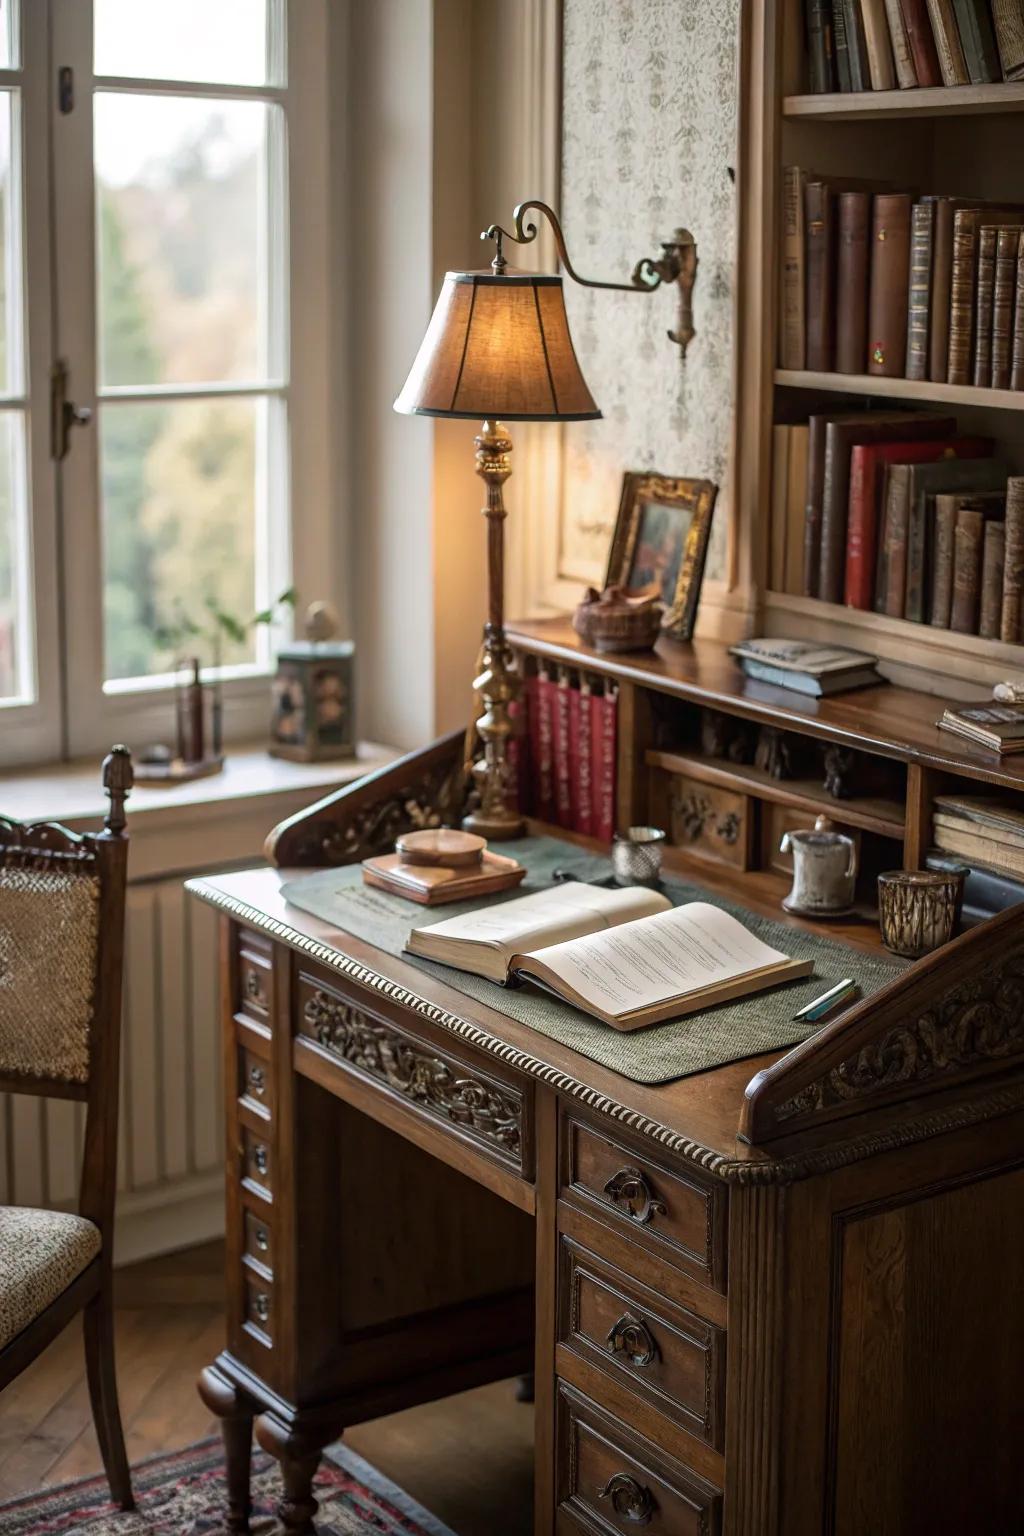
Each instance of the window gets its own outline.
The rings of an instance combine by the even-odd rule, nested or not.
[[[326,0],[174,0],[0,0],[0,253],[0,726],[0,762],[99,751],[120,735],[136,746],[171,734],[169,691],[182,656],[196,654],[225,678],[227,731],[234,736],[264,732],[275,633],[247,621],[293,582],[293,550],[302,549],[303,599],[336,595],[320,535],[292,516],[294,505],[323,512],[329,464],[322,383],[326,336],[291,366],[295,293],[308,305],[323,296],[326,265]],[[51,368],[68,418],[49,444]],[[301,414],[304,439],[322,441],[293,468],[293,424]],[[244,638],[233,638],[218,612],[246,625]]]

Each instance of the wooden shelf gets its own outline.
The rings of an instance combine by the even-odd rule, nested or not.
[[[904,802],[881,797],[838,800],[829,795],[819,781],[807,779],[779,780],[751,764],[734,764],[687,753],[654,749],[646,751],[646,765],[685,775],[699,782],[748,794],[760,799],[806,811],[811,815],[827,814],[837,821],[902,842],[905,834]]]
[[[876,396],[920,402],[933,402],[964,406],[1000,408],[1019,412],[1024,410],[1024,391],[997,390],[972,386],[865,375],[852,375],[804,370],[777,369],[774,375],[775,383],[783,387],[848,394]]]
[[[812,118],[824,121],[860,121],[871,119],[990,114],[1024,110],[1024,82],[1002,82],[995,84],[852,93],[791,95],[783,98],[782,115],[787,118]]]

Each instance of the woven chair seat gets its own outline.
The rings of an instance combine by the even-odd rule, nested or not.
[[[84,1271],[101,1249],[101,1234],[93,1223],[76,1215],[31,1208],[0,1206],[0,1348],[4,1348],[54,1301]]]

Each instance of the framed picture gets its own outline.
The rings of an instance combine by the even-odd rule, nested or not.
[[[692,637],[709,539],[712,515],[718,487],[708,480],[669,477],[653,472],[628,472],[624,475],[620,505],[611,548],[605,585],[618,585],[634,596],[656,596],[665,604],[662,632],[686,641]]]

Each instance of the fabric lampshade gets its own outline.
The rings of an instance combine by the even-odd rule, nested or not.
[[[507,421],[595,419],[601,416],[582,375],[569,331],[560,276],[509,271],[500,275],[489,271],[447,273],[430,323],[395,410],[409,414]]]

